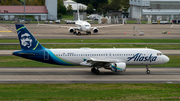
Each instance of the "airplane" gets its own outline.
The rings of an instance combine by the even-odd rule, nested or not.
[[[91,24],[86,21],[80,20],[79,11],[78,7],[77,9],[77,13],[78,19],[79,20],[75,21],[75,27],[67,26],[52,25],[46,24],[40,24],[38,20],[38,25],[36,26],[43,25],[48,26],[52,26],[56,27],[69,29],[68,32],[71,33],[78,35],[81,35],[81,31],[86,32],[86,36],[87,35],[91,34],[91,29],[93,32],[94,33],[98,33],[99,32],[99,28],[104,28],[108,27],[119,26],[124,25],[124,19],[122,23],[122,24],[111,25],[101,26],[91,27]]]
[[[99,68],[104,67],[102,68],[108,69],[114,72],[125,72],[126,70],[126,65],[146,65],[146,69],[147,69],[146,73],[150,75],[149,65],[155,65],[167,63],[170,59],[165,55],[164,55],[159,51],[154,49],[142,48],[126,48],[98,49],[85,48],[75,49],[48,49],[42,46],[35,38],[27,29],[23,24],[16,24],[16,27],[19,40],[21,48],[21,51],[16,51],[12,53],[13,55],[29,59],[46,63],[61,65],[72,66],[77,66],[75,65],[82,66],[87,66],[92,67],[91,72],[96,74],[100,74]]]

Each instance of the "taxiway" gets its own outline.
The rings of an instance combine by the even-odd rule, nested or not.
[[[75,68],[68,68],[70,67],[64,68],[38,68],[32,67],[34,68],[0,68],[0,83],[180,83],[180,68],[150,68],[151,72],[151,74],[146,74],[146,68],[136,68],[138,67],[132,68],[128,68],[127,66],[126,72],[120,73],[115,73],[108,70],[102,69],[100,69],[101,73],[98,75],[96,75],[90,72],[91,68],[83,67],[79,68],[73,67]]]

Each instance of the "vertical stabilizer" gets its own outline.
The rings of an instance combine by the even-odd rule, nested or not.
[[[16,24],[16,26],[15,24],[16,28],[20,44],[22,50],[37,50],[44,49],[44,48],[34,37],[27,29],[23,24]]]
[[[77,12],[78,22],[80,20],[79,9],[79,5],[77,3]]]

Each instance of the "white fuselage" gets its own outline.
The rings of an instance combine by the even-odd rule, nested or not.
[[[80,30],[80,31],[89,32],[91,31],[91,24],[86,21],[79,20],[75,22],[75,26],[78,27],[82,28]]]
[[[79,49],[50,49],[54,54],[55,55],[60,58],[64,60],[74,64],[77,65],[81,65],[79,64],[85,61],[85,60],[89,60],[90,58],[94,58],[98,60],[105,60],[119,62],[123,62],[127,64],[128,65],[156,65],[165,63],[169,61],[169,58],[161,53],[160,51],[152,49],[131,48],[113,49],[94,49],[86,48],[83,48]]]

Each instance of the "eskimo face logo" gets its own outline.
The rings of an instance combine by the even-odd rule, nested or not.
[[[23,34],[21,36],[21,45],[25,47],[30,48],[32,45],[32,41],[31,36],[27,33]]]
[[[156,61],[157,57],[158,56],[152,56],[152,54],[149,55],[151,56],[143,56],[142,53],[138,53],[132,57],[128,57],[127,59],[129,59],[127,61],[133,60],[134,58],[134,61],[150,61],[148,62]]]

